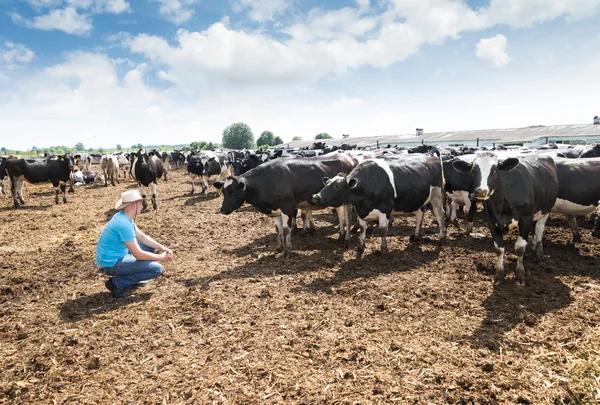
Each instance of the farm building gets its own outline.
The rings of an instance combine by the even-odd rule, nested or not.
[[[350,137],[323,140],[327,145],[336,146],[346,143],[360,147],[372,147],[392,145],[398,145],[410,147],[426,144],[441,146],[485,146],[492,147],[499,144],[508,145],[534,146],[551,143],[562,144],[582,144],[596,142],[600,142],[600,124],[580,124],[576,125],[533,126],[521,128],[471,130],[455,131],[428,133],[422,128],[417,128],[415,134],[387,135],[378,136]],[[285,145],[291,148],[312,147],[314,140],[291,141]]]

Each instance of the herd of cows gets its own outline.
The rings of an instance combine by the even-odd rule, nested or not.
[[[169,170],[187,167],[194,194],[196,176],[206,197],[211,184],[224,195],[220,213],[228,215],[247,203],[274,219],[277,232],[278,250],[288,257],[292,249],[291,235],[296,229],[297,212],[301,210],[304,232],[314,232],[313,210],[334,208],[339,216],[339,239],[348,245],[352,228],[359,229],[358,258],[363,254],[368,222],[376,222],[380,231],[382,252],[387,249],[386,237],[392,215],[415,215],[416,225],[412,240],[422,236],[422,223],[426,209],[431,209],[437,221],[440,241],[445,238],[444,216],[457,225],[457,207],[463,207],[467,220],[467,232],[471,233],[478,200],[482,203],[497,254],[496,281],[505,278],[503,237],[508,230],[517,227],[518,236],[514,246],[517,257],[516,281],[523,284],[525,275],[523,256],[528,246],[539,260],[543,254],[542,241],[546,222],[551,212],[564,215],[573,231],[573,243],[581,242],[575,217],[588,215],[598,208],[600,197],[600,145],[560,148],[555,145],[536,148],[457,149],[422,146],[415,148],[388,147],[375,150],[358,150],[349,146],[333,150],[321,143],[309,150],[258,150],[175,151],[168,153],[141,149],[137,152],[99,155],[76,155],[68,154],[30,159],[15,157],[2,158],[0,162],[0,192],[6,175],[10,180],[14,207],[25,203],[22,191],[23,183],[52,183],[56,191],[55,202],[59,204],[59,193],[63,193],[63,202],[67,202],[67,185],[98,183],[118,182],[121,176],[137,180],[146,210],[146,187],[150,188],[153,207],[157,209],[157,179],[167,180]],[[94,173],[90,167],[95,160],[103,173]]]

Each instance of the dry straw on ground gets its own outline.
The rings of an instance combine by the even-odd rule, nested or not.
[[[421,243],[409,243],[414,218],[396,219],[390,231],[389,252],[380,257],[375,253],[380,240],[376,232],[368,241],[364,260],[356,262],[354,249],[344,250],[336,239],[333,214],[326,212],[316,213],[317,231],[313,237],[294,236],[294,253],[288,261],[273,253],[276,241],[272,221],[247,206],[230,216],[219,215],[220,198],[185,195],[191,188],[183,171],[174,171],[167,182],[159,182],[159,210],[142,214],[138,226],[173,248],[176,258],[166,266],[165,275],[126,299],[114,300],[104,288],[104,278],[93,266],[95,243],[120,192],[134,186],[130,181],[108,188],[93,186],[80,188],[67,205],[54,205],[50,185],[25,186],[26,207],[14,211],[8,197],[0,199],[0,403],[138,403],[259,404],[590,404],[600,399],[600,280],[600,241],[583,229],[583,244],[576,249],[569,244],[570,234],[561,218],[552,219],[545,238],[546,262],[538,265],[527,255],[528,285],[520,288],[510,279],[499,287],[492,286],[494,254],[481,214],[474,230],[487,236],[468,239],[450,227],[448,241],[440,247],[430,213],[426,218],[426,236]],[[508,240],[508,266],[515,267],[514,234]]]

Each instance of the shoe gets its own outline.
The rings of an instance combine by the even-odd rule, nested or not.
[[[105,286],[112,294],[114,298],[120,298],[127,297],[131,295],[131,293],[126,291],[122,289],[117,288],[113,282],[112,278],[111,278],[106,281]]]
[[[125,290],[128,291],[134,290],[138,288],[144,287],[148,284],[148,280],[143,280],[139,282],[130,286],[126,287]]]

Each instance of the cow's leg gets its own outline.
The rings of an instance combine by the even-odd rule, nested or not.
[[[420,238],[422,231],[422,225],[423,221],[424,213],[422,209],[418,209],[418,210],[414,212],[416,221],[416,226],[414,235],[411,235],[410,239],[413,240],[417,240]]]
[[[195,191],[194,178],[195,175],[190,173],[192,188],[190,194],[194,194]]]
[[[119,181],[120,173],[120,168],[117,167],[116,170],[116,180],[117,184],[120,184],[120,179]]]
[[[497,262],[495,268],[496,273],[495,276],[495,283],[497,284],[501,282],[505,277],[504,264],[504,257],[505,249],[503,243],[503,234],[501,229],[496,225],[494,221],[488,213],[488,226],[492,235],[494,243],[494,248],[497,255]]]
[[[298,230],[297,223],[297,214],[298,210],[296,209],[294,209],[292,217],[292,222],[291,231],[292,235],[297,234]]]
[[[439,239],[441,240],[445,239],[446,234],[444,224],[443,198],[442,190],[438,187],[434,187],[432,191],[431,204],[432,210],[436,219],[438,223],[439,229]]]
[[[157,184],[154,182],[152,182],[150,186],[151,187],[151,191],[152,197],[151,196],[153,207],[156,211],[157,207],[158,209],[156,196],[157,192]]]
[[[453,205],[455,202],[447,195],[446,194],[445,209],[446,219],[451,220],[449,221],[453,222],[452,215],[450,215],[456,212],[454,211],[453,210]]]
[[[519,236],[516,241],[514,246],[517,257],[517,265],[515,273],[516,275],[516,280],[518,284],[524,284],[525,275],[525,271],[523,263],[523,258],[526,250],[527,244],[527,239],[531,232],[532,225],[531,221],[522,218],[519,221]]]
[[[453,224],[458,227],[457,214],[457,208],[458,204],[454,201],[452,200],[449,205],[449,207],[447,206],[446,210],[450,209],[449,213],[447,210],[446,215],[448,218],[449,216],[449,222]]]
[[[313,217],[313,213],[311,209],[310,208],[306,210],[306,221],[308,224],[308,234],[310,234],[311,235],[315,233],[315,226]]]
[[[477,208],[477,204],[475,200],[467,200],[464,202],[468,201],[469,203],[469,210],[467,216],[467,227],[466,234],[469,235],[472,233],[473,229],[474,216],[476,212]]]
[[[115,172],[114,168],[110,171],[111,183],[112,186],[116,186],[115,181]],[[118,179],[117,180],[118,182]]]
[[[283,231],[282,218],[280,214],[279,216],[275,217],[274,218],[275,225],[277,234],[277,240],[278,246],[275,252],[279,252],[283,251],[284,247],[284,238]]]
[[[291,214],[289,216],[282,212],[281,214],[283,235],[284,247],[284,259],[290,256],[292,248],[291,237]]]
[[[532,240],[533,244],[532,249],[535,251],[536,259],[540,263],[543,259],[543,234],[545,229],[545,225],[550,214],[546,214],[546,215],[537,220],[535,226],[534,235],[532,236]]]
[[[23,186],[25,181],[23,176],[22,176],[18,178],[17,183],[17,187],[16,189],[18,197],[19,200],[22,205],[26,203],[25,202],[23,195]]]
[[[66,184],[62,184],[61,186],[60,184],[60,188],[63,194],[63,203],[67,204],[67,195]]]
[[[572,243],[575,244],[581,243],[581,236],[579,231],[577,222],[575,216],[565,215],[565,217],[571,229],[572,233]]]
[[[304,235],[307,234],[308,223],[307,218],[307,210],[303,209],[301,211],[302,227],[302,232]]]
[[[10,176],[11,188],[11,192],[13,200],[14,207],[17,208],[19,207],[19,203],[17,199],[18,193],[17,189],[18,185],[18,179],[13,178],[15,177]]]
[[[108,185],[108,173],[106,169],[103,169],[104,180],[104,184],[106,188]]]
[[[338,216],[339,226],[339,241],[344,241],[344,246],[347,247],[348,245],[350,233],[348,222],[348,215],[347,206],[343,205],[335,208],[336,212]]]
[[[140,188],[140,194],[142,195],[143,201],[142,199],[143,208],[144,212],[146,210],[148,205],[146,197],[146,191],[145,186],[144,186],[140,183],[138,183],[138,184]]]
[[[208,182],[206,178],[206,176],[202,176],[202,180],[203,190],[200,192],[204,194],[204,197],[207,197],[208,195]]]
[[[389,221],[391,214],[380,213],[378,219],[378,225],[380,233],[382,239],[381,241],[381,245],[380,249],[381,253],[387,251],[387,237]]]
[[[363,253],[365,249],[366,233],[366,232],[368,225],[367,221],[366,221],[359,217],[358,216],[359,228],[360,226],[359,241],[357,259],[361,259]]]

